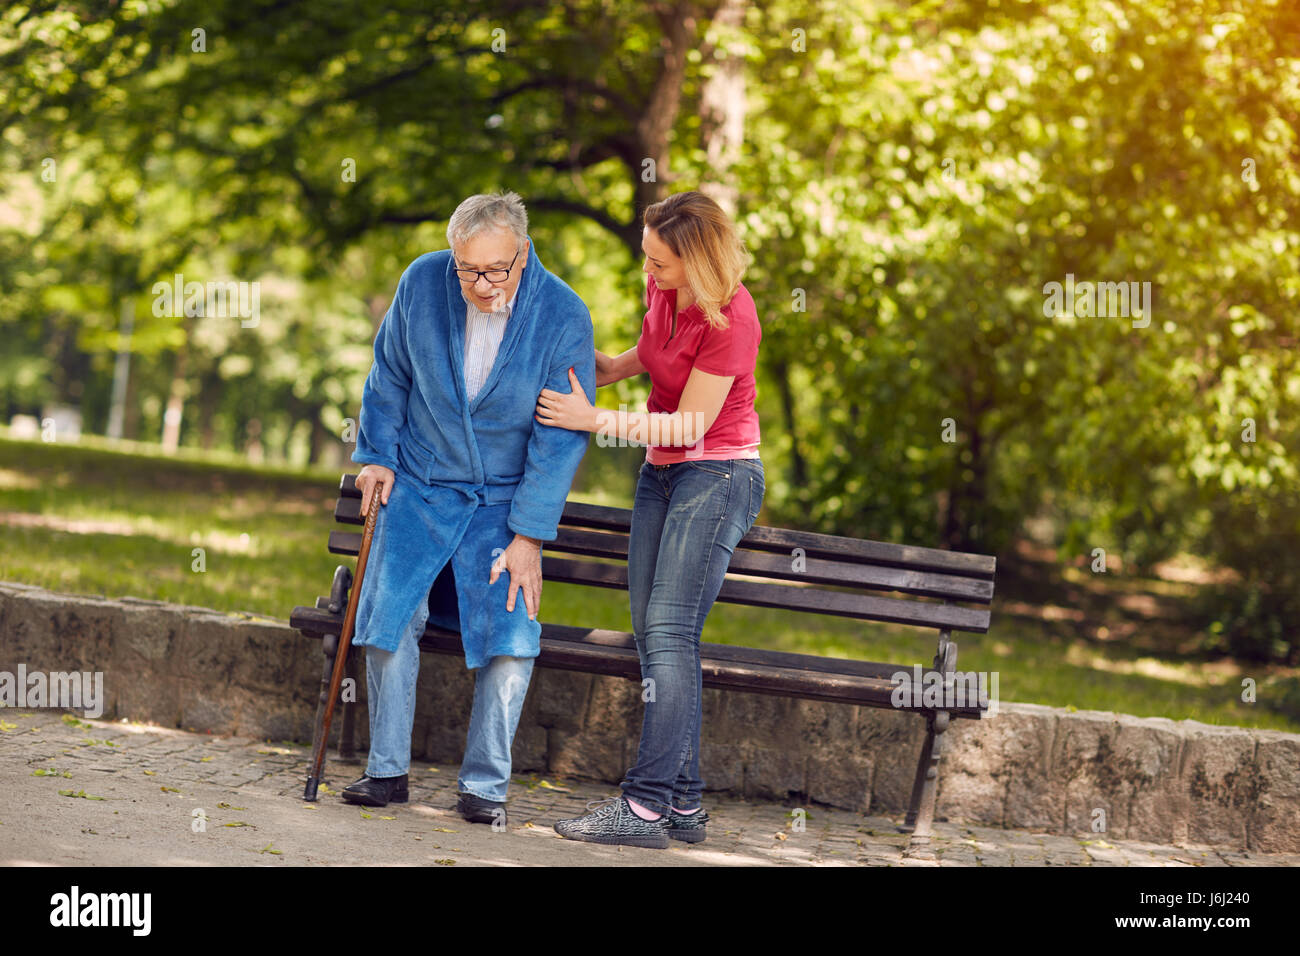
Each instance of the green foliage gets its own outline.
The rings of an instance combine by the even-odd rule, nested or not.
[[[898,9],[888,4],[751,11],[750,32],[770,38],[752,56],[751,153],[741,170],[747,226],[760,247],[751,282],[766,317],[762,360],[777,395],[763,421],[782,420],[778,449],[792,464],[770,501],[778,519],[873,537],[1004,553],[1027,517],[1045,509],[1060,527],[1063,558],[1105,547],[1142,571],[1182,550],[1241,569],[1252,581],[1245,594],[1218,601],[1223,649],[1272,659],[1296,654],[1294,554],[1300,553],[1298,498],[1297,237],[1284,226],[1300,211],[1294,123],[1300,102],[1293,48],[1298,18],[1280,5],[1146,3],[1132,9],[1081,0],[1004,12],[978,4]],[[1150,281],[1155,304],[1145,329],[1124,318],[1045,313],[1046,283],[1076,281]],[[807,54],[774,42],[808,25]],[[1252,441],[1241,437],[1248,418],[1257,429]],[[955,426],[956,442],[942,440],[946,422]]]
[[[1,412],[37,414],[52,400],[80,405],[88,432],[104,430],[124,302],[134,318],[127,437],[158,437],[169,399],[183,402],[181,445],[262,450],[270,459],[341,465],[375,330],[406,262],[445,243],[441,228],[460,196],[504,186],[525,194],[540,256],[588,301],[605,351],[630,347],[640,326],[637,208],[652,190],[721,182],[737,190],[739,220],[755,261],[746,279],[764,323],[759,396],[768,484],[765,520],[896,541],[1006,554],[1029,516],[1046,515],[1065,563],[1102,547],[1141,573],[1181,551],[1237,570],[1241,583],[1204,595],[1207,650],[1296,661],[1300,414],[1297,121],[1300,111],[1300,16],[1285,2],[1064,0],[1036,3],[773,0],[744,7],[737,29],[715,21],[722,3],[696,4],[689,19],[669,2],[390,4],[154,0],[137,4],[15,4],[0,15],[0,170]],[[224,318],[154,314],[152,285],[175,274],[263,282],[263,319],[255,329]],[[705,145],[704,89],[729,55],[743,61],[744,148],[725,171],[712,168]],[[1150,324],[1045,309],[1048,283],[1150,282]],[[629,489],[637,455],[593,447],[579,485],[617,497]],[[641,178],[655,103],[668,115],[670,160],[658,187]],[[605,404],[643,402],[644,382],[616,387]],[[670,66],[678,28],[688,47],[678,89]]]

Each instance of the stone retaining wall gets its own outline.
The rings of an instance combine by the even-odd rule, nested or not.
[[[1094,840],[1109,836],[1167,844],[1202,844],[1255,852],[1300,852],[1300,735],[1004,702],[993,719],[956,721],[946,735],[936,815],[951,821],[1036,829]],[[0,671],[98,671],[104,674],[104,718],[131,718],[168,727],[310,742],[322,662],[319,644],[280,623],[153,601],[68,595],[0,581]],[[803,805],[814,802],[877,813],[902,814],[906,809],[925,724],[915,715],[846,705],[706,689],[701,764],[709,789]],[[514,771],[577,775],[616,784],[635,756],[642,709],[640,682],[540,668],[533,677],[514,746]],[[423,654],[412,754],[435,762],[460,762],[474,684],[460,657]],[[359,687],[358,745],[365,754],[364,676]],[[1104,833],[1092,828],[1104,813]]]

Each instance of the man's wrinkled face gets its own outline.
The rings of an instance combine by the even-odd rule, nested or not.
[[[527,240],[517,247],[515,234],[507,229],[492,229],[481,231],[452,250],[456,269],[470,269],[490,274],[474,277],[471,282],[460,276],[461,289],[466,298],[481,311],[490,312],[504,308],[517,291],[529,254],[529,244]],[[508,268],[509,276],[500,282],[490,281],[492,270],[499,270],[503,275]]]

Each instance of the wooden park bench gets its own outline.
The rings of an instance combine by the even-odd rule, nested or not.
[[[910,832],[913,845],[929,843],[943,736],[952,718],[980,718],[989,710],[987,695],[953,694],[958,646],[950,637],[953,631],[988,633],[996,560],[991,556],[878,542],[755,525],[735,549],[718,601],[938,629],[938,646],[925,683],[941,685],[947,693],[924,696],[915,684],[905,708],[924,717],[926,728],[903,832]],[[915,673],[912,665],[859,661],[700,642],[704,686],[893,709],[896,673]],[[629,510],[568,502],[555,541],[543,544],[543,580],[626,590]],[[538,666],[642,680],[632,633],[543,623]],[[348,565],[338,566],[329,597],[319,597],[314,607],[295,607],[290,625],[307,635],[321,637],[325,653],[317,728],[323,710],[352,578]],[[354,474],[344,474],[334,515],[340,523],[363,525]],[[462,655],[458,633],[428,624],[420,642],[423,651]],[[328,551],[342,556],[359,553],[361,531],[331,531]],[[339,751],[344,760],[354,756],[352,703],[345,704]],[[356,661],[349,659],[347,676],[356,677]]]

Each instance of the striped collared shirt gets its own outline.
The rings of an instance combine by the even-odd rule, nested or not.
[[[512,313],[518,290],[502,310],[490,313],[481,311],[467,298],[464,373],[468,400],[473,401],[489,376],[503,337],[506,323]]]

